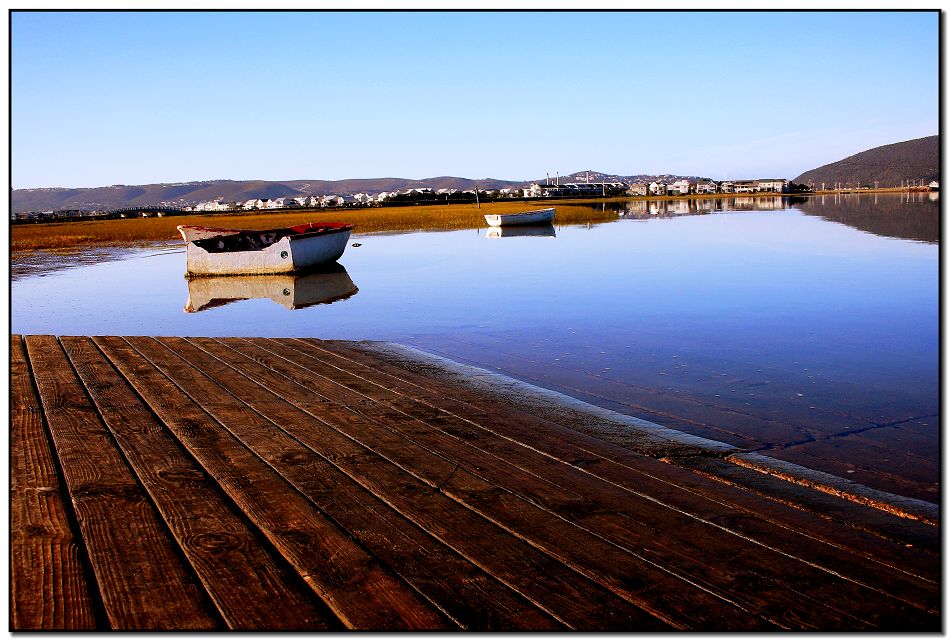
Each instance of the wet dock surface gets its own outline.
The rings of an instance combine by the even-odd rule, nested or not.
[[[940,630],[940,536],[936,519],[814,490],[736,462],[735,454],[675,443],[667,447],[600,436],[597,417],[572,422],[469,386],[367,344],[306,339],[12,336],[11,349],[11,629],[246,630],[680,630]]]

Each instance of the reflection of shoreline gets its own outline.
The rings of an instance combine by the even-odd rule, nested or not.
[[[897,187],[886,188],[851,190],[818,190],[814,192],[781,193],[777,192],[762,192],[746,194],[746,196],[753,198],[768,198],[777,197],[806,198],[816,195],[837,195],[853,194],[857,195],[874,194],[885,194],[940,193],[930,191],[926,189],[912,189]],[[646,196],[632,195],[618,196],[595,200],[618,201],[654,201],[679,200],[726,199],[736,197],[736,193],[718,193],[714,194],[651,195]],[[557,202],[557,199],[548,199],[552,202]],[[584,202],[575,198],[574,202]]]
[[[931,198],[932,192],[919,192],[898,194],[882,197],[874,195],[854,194],[818,195],[794,207],[805,215],[818,217],[831,222],[842,224],[857,230],[883,237],[930,243],[940,243],[940,211],[939,198]]]
[[[189,297],[184,308],[185,312],[192,313],[223,306],[236,301],[268,298],[288,309],[299,309],[319,304],[328,304],[349,298],[359,291],[342,265],[335,264],[325,269],[304,275],[283,274],[279,275],[239,275],[195,278],[187,280]]]
[[[705,198],[625,201],[617,211],[619,220],[646,220],[705,214],[792,210],[851,227],[860,231],[884,237],[935,243],[940,242],[939,196],[934,192],[869,193],[863,192],[847,194],[842,193],[811,196],[731,196],[727,198]]]
[[[655,198],[650,200],[642,199],[625,201],[622,208],[617,209],[618,217],[632,219],[647,219],[655,217],[668,217],[734,211],[776,211],[788,209],[793,205],[803,202],[807,199],[798,196],[778,195],[769,196],[761,195],[736,196],[730,195],[726,197],[702,196],[687,198]]]

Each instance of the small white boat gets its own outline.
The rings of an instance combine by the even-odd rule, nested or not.
[[[177,226],[186,242],[186,276],[241,274],[272,274],[300,272],[319,265],[333,262],[342,256],[354,225],[338,222],[317,222],[261,231],[191,226]]]
[[[183,311],[192,313],[220,307],[238,301],[254,299],[269,299],[288,309],[294,310],[321,304],[329,304],[346,299],[359,292],[344,267],[338,264],[333,264],[315,272],[304,275],[286,274],[262,275],[234,275],[188,279],[188,298]]]
[[[554,208],[543,209],[517,213],[485,215],[485,219],[489,226],[496,227],[520,225],[541,225],[550,224],[554,218],[555,212]]]

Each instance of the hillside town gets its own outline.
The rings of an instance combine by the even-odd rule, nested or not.
[[[678,197],[694,195],[735,194],[786,194],[792,190],[790,181],[782,178],[751,179],[747,180],[673,179],[662,183],[663,176],[654,181],[629,183],[617,180],[563,182],[558,178],[532,183],[525,187],[461,190],[457,189],[421,187],[395,191],[383,191],[374,195],[367,193],[288,196],[273,198],[253,198],[242,201],[210,200],[189,204],[163,202],[149,205],[137,205],[111,210],[78,208],[72,209],[20,212],[11,212],[11,222],[32,222],[63,219],[101,219],[179,215],[190,213],[228,213],[298,209],[305,210],[408,205],[415,204],[452,204],[497,201],[506,199],[521,200],[596,198],[629,196],[634,197]],[[927,185],[915,185],[914,189],[937,191],[940,185],[935,181]],[[859,186],[855,189],[866,189],[870,187]]]
[[[578,181],[562,182],[560,178],[531,183],[525,187],[513,187],[497,189],[460,189],[420,187],[396,191],[384,191],[374,194],[365,193],[287,196],[275,198],[253,198],[242,201],[208,200],[193,204],[161,203],[134,206],[113,210],[92,210],[83,208],[34,212],[17,212],[10,214],[13,221],[30,221],[61,218],[115,218],[159,216],[197,212],[204,213],[216,213],[303,209],[325,209],[350,207],[395,206],[403,204],[421,204],[483,202],[505,199],[557,199],[629,196],[674,196],[691,194],[742,193],[764,192],[783,193],[788,190],[788,181],[783,179],[735,181],[687,180],[683,179],[666,182],[628,183],[621,181]]]

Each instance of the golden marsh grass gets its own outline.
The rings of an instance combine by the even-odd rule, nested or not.
[[[544,202],[486,202],[478,209],[475,204],[436,205],[330,210],[299,210],[268,213],[253,212],[248,214],[211,214],[110,220],[11,225],[11,249],[14,256],[39,250],[54,252],[78,251],[86,247],[130,246],[180,239],[177,225],[196,225],[258,229],[282,227],[313,221],[341,220],[355,224],[355,233],[426,230],[439,231],[485,227],[484,215],[516,212],[552,206],[556,207],[556,224],[576,224],[604,222],[616,219],[616,212],[602,211],[589,201],[548,201]]]

